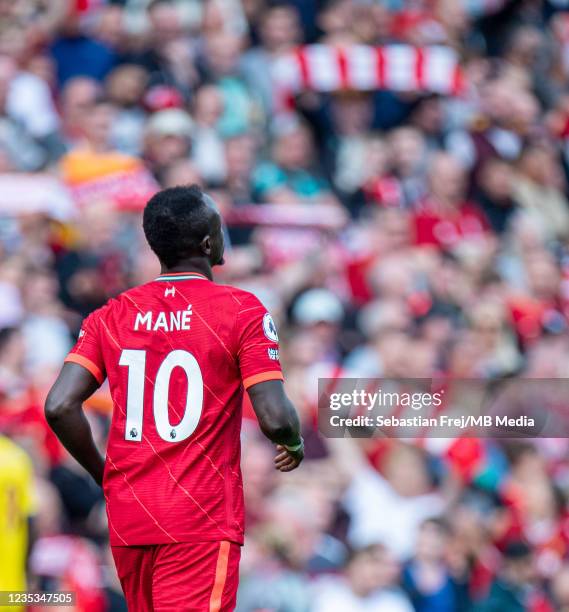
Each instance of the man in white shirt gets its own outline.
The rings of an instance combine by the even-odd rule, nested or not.
[[[348,561],[343,577],[325,578],[315,584],[311,612],[391,612],[412,612],[413,608],[406,595],[396,587],[399,571],[399,566],[395,558],[385,547],[376,544],[354,552]]]

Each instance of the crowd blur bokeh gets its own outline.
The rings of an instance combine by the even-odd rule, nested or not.
[[[54,440],[43,419],[43,400],[86,315],[123,290],[152,279],[159,268],[141,233],[141,207],[161,187],[197,183],[213,196],[226,222],[227,264],[216,271],[216,281],[237,285],[258,295],[277,321],[287,389],[301,416],[308,454],[300,470],[283,476],[272,469],[274,449],[260,434],[249,405],[245,406],[242,459],[248,532],[242,558],[238,612],[354,612],[569,611],[569,445],[566,439],[515,440],[463,439],[428,445],[410,440],[328,440],[316,428],[317,378],[349,377],[566,378],[569,368],[569,14],[566,0],[0,0],[0,579],[0,590],[32,588],[74,590],[79,612],[117,612],[126,609],[109,552],[103,493]],[[355,45],[386,46],[401,43],[425,51],[437,44],[457,54],[462,86],[455,92],[347,87],[299,90],[283,103],[272,76],[275,63],[314,43],[341,50],[337,69],[346,71],[345,56]],[[97,442],[104,448],[112,405],[105,386],[86,405]]]

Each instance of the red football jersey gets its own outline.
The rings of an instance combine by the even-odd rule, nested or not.
[[[123,293],[89,316],[84,322],[78,341],[66,359],[86,367],[100,383],[108,377],[114,408],[108,443],[103,486],[106,499],[111,545],[140,545],[192,541],[225,540],[242,543],[244,515],[240,458],[241,405],[244,389],[259,382],[283,378],[278,358],[278,337],[272,318],[257,298],[246,291],[216,284],[198,273],[163,274],[154,281]]]

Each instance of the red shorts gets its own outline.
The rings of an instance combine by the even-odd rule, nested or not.
[[[240,545],[226,541],[183,543],[143,546],[113,546],[112,551],[118,574],[130,612],[229,612],[234,610],[238,583],[238,569],[240,557]]]

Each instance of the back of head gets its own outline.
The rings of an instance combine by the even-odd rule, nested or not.
[[[184,260],[191,257],[204,257],[200,247],[202,241],[210,233],[210,222],[213,211],[208,205],[200,188],[196,185],[190,186],[178,186],[166,189],[157,193],[149,200],[144,211],[143,220],[143,229],[149,245],[162,263],[169,268]]]

